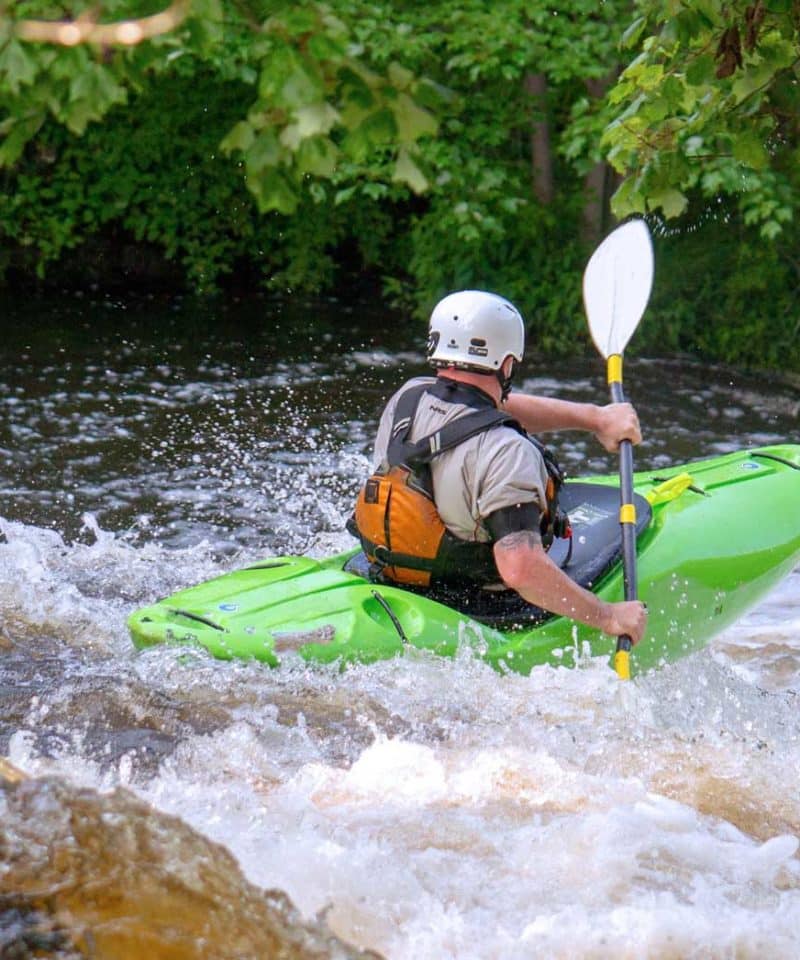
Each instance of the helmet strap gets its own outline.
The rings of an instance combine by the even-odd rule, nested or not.
[[[508,375],[503,374],[503,364],[495,373],[497,379],[501,389],[501,403],[507,399],[510,392],[513,379],[515,372],[516,362],[513,358],[512,360]]]

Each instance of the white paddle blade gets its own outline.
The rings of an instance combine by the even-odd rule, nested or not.
[[[598,350],[606,359],[611,355],[622,354],[645,310],[651,291],[654,268],[652,244],[648,227],[643,220],[632,220],[618,227],[597,248],[588,263],[583,278],[583,298],[591,335]]]

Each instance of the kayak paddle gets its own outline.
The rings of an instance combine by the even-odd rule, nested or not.
[[[595,250],[585,270],[583,280],[583,297],[591,336],[598,350],[607,362],[607,375],[612,402],[624,402],[622,363],[624,350],[639,323],[649,299],[653,277],[653,252],[649,230],[643,220],[632,220],[618,227]],[[623,440],[620,445],[620,519],[622,539],[625,600],[636,600],[638,591],[636,569],[636,512],[633,500],[633,458],[631,441]],[[614,666],[621,679],[630,679],[629,653],[632,646],[631,637],[623,635],[618,638]]]

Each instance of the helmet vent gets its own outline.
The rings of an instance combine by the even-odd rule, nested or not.
[[[488,352],[487,341],[483,338],[475,337],[470,340],[470,345],[468,349],[468,353],[470,356],[483,357],[488,357]]]

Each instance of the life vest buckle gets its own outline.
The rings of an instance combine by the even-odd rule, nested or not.
[[[390,558],[388,549],[383,545],[373,545],[369,552],[369,558],[368,577],[371,582],[384,582],[383,570],[389,565]]]
[[[572,533],[569,516],[556,506],[552,524],[552,533],[554,538],[565,539],[571,538]]]

